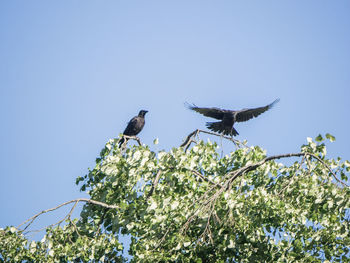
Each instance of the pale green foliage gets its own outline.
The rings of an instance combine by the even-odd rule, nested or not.
[[[81,213],[81,217],[74,227],[71,223],[63,228],[49,229],[44,241],[31,244],[21,234],[7,229],[0,234],[0,257],[6,259],[15,257],[32,261],[57,262],[61,259],[70,260],[77,258],[82,261],[117,261],[123,259],[116,254],[122,249],[119,238],[121,234],[131,235],[132,241],[129,252],[134,262],[158,262],[162,261],[193,262],[316,262],[326,259],[332,261],[348,260],[347,254],[350,246],[350,221],[349,217],[350,197],[350,189],[343,186],[336,181],[326,165],[345,182],[349,181],[350,162],[326,158],[326,150],[322,136],[317,136],[316,142],[308,138],[308,144],[302,146],[301,151],[311,153],[319,157],[321,162],[309,155],[288,160],[289,165],[284,165],[276,160],[261,162],[267,155],[260,147],[240,148],[221,158],[215,143],[201,141],[186,152],[181,148],[174,148],[168,152],[163,151],[156,153],[151,151],[148,146],[130,147],[123,154],[117,146],[117,140],[110,140],[102,151],[94,169],[86,176],[77,178],[77,183],[81,183],[81,190],[87,192],[93,200],[115,205],[119,209],[108,209],[92,204],[86,204]],[[333,141],[334,137],[327,133],[326,138]],[[253,168],[244,171],[248,166]]]
[[[59,227],[52,229],[47,229],[46,234],[42,240],[37,242],[27,240],[23,234],[17,232],[10,228],[3,230],[0,229],[0,262],[70,262],[74,260],[77,262],[103,262],[106,257],[115,262],[123,262],[123,258],[116,253],[121,250],[122,246],[114,236],[105,234],[97,234],[96,228],[86,225],[79,228],[79,235],[71,224],[63,227]]]

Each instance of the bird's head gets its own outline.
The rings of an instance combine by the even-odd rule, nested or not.
[[[146,116],[144,115],[149,111],[145,110],[141,110],[138,115],[138,116],[142,117]]]

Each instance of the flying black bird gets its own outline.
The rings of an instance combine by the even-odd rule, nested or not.
[[[256,108],[248,109],[244,109],[236,111],[230,110],[226,110],[213,107],[214,108],[201,108],[194,105],[187,105],[189,109],[193,110],[205,116],[217,119],[222,121],[216,122],[207,122],[206,125],[212,131],[221,133],[225,135],[235,136],[239,134],[233,126],[235,122],[241,122],[246,121],[254,117],[256,117],[268,110],[272,108],[280,99],[276,99],[275,101],[270,104],[266,106]]]
[[[138,116],[133,117],[129,122],[123,133],[123,135],[132,136],[136,136],[143,128],[145,124],[145,114],[149,111],[143,110],[141,110],[138,115]],[[120,147],[125,143],[129,140],[128,139],[123,137],[119,142],[119,147]]]

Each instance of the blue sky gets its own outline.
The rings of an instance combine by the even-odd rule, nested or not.
[[[154,150],[169,149],[180,144],[187,135],[197,128],[204,129],[207,118],[184,108],[184,101],[192,102],[200,106],[213,106],[231,109],[263,106],[278,98],[282,99],[272,110],[248,122],[236,124],[240,140],[247,139],[250,145],[261,145],[270,154],[297,152],[307,138],[330,132],[338,139],[328,146],[330,157],[340,156],[350,160],[349,126],[350,70],[350,1],[119,1],[11,1],[0,1],[0,72],[1,146],[0,150],[1,176],[0,206],[1,210],[0,226],[17,225],[35,213],[76,197],[85,197],[75,184],[75,178],[86,174],[106,141],[122,132],[128,121],[142,109],[148,110],[145,128],[139,135],[143,143],[150,144],[159,137],[159,145],[152,146]],[[41,226],[56,222],[66,211],[60,211],[52,216],[44,217],[37,224]],[[231,146],[227,144],[224,149],[229,151]]]

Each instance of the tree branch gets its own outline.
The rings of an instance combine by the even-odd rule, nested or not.
[[[180,146],[181,147],[185,147],[185,150],[186,152],[192,142],[196,143],[197,142],[193,139],[200,133],[203,133],[220,137],[228,140],[233,142],[237,147],[242,146],[248,147],[238,140],[236,140],[231,137],[226,136],[212,132],[196,129],[196,130],[192,132],[188,135],[184,141]]]
[[[220,188],[221,186],[222,185],[218,184],[215,182],[211,180],[207,177],[206,177],[197,171],[195,170],[190,170],[191,172],[199,177],[204,181],[206,181]]]
[[[98,201],[93,200],[85,198],[78,198],[80,199],[76,199],[68,201],[57,206],[46,210],[44,210],[28,219],[19,225],[17,228],[18,229],[22,226],[26,224],[27,224],[25,228],[23,230],[27,229],[34,221],[36,218],[45,213],[53,211],[59,209],[59,208],[69,204],[72,203],[76,203],[70,211],[68,215],[69,216],[71,215],[76,206],[78,202],[84,202],[100,206],[110,209],[116,209],[119,207],[114,205],[109,205],[105,203]],[[66,219],[67,217],[67,216],[65,217]]]
[[[306,154],[311,156],[316,159],[324,165],[329,171],[333,176],[335,179],[337,181],[343,185],[345,187],[349,187],[349,185],[348,185],[338,178],[336,175],[328,165],[328,164],[325,163],[322,159],[315,155],[310,153],[306,153]]]
[[[139,146],[141,146],[142,145],[139,137],[135,136],[122,135],[122,136],[118,141],[119,144],[120,140],[124,139],[124,141],[122,145],[121,146],[122,149],[125,149],[127,144],[128,140],[133,139],[131,140],[136,140]]]
[[[161,173],[161,169],[160,171],[159,169],[154,180],[152,183],[152,185],[151,189],[146,198],[147,201],[148,199],[153,193],[159,181]]]

